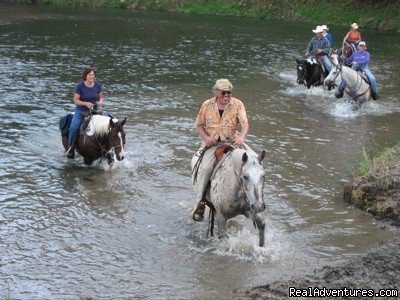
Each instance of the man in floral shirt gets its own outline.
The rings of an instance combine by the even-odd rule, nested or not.
[[[242,102],[238,98],[231,97],[233,86],[228,79],[218,79],[213,87],[214,93],[214,97],[203,102],[195,122],[196,129],[202,138],[202,146],[198,154],[197,161],[202,155],[200,165],[197,169],[196,175],[192,179],[196,189],[196,199],[197,203],[191,213],[191,218],[196,221],[201,221],[204,219],[205,201],[205,196],[207,188],[214,165],[216,159],[214,153],[218,146],[218,142],[228,142],[239,148],[243,147],[249,128],[247,116],[245,108]],[[238,132],[240,124],[240,133]]]

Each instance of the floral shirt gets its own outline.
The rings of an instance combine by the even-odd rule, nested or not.
[[[221,118],[217,105],[215,97],[204,101],[195,122],[195,126],[203,125],[206,132],[209,136],[216,140],[225,141],[234,141],[237,133],[239,123],[241,124],[248,123],[247,116],[244,105],[239,99],[232,97],[226,107]]]

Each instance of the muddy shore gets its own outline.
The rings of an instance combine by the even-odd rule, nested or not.
[[[251,299],[286,299],[294,297],[294,289],[290,295],[290,286],[299,289],[316,288],[321,289],[367,289],[362,297],[361,290],[357,297],[345,297],[339,294],[335,297],[316,297],[316,299],[322,298],[327,299],[373,299],[369,293],[376,293],[383,289],[393,289],[387,292],[389,297],[374,297],[378,299],[400,299],[400,228],[399,223],[400,199],[399,168],[396,160],[396,164],[391,163],[387,169],[378,176],[375,168],[366,175],[351,182],[344,187],[344,200],[373,215],[382,222],[383,227],[395,233],[395,238],[390,242],[376,246],[368,251],[340,264],[325,266],[315,270],[312,274],[308,274],[301,277],[277,281],[258,286],[243,292],[245,297]],[[301,297],[301,291],[298,292],[301,300],[309,297]]]

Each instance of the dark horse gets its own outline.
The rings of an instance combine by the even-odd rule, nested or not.
[[[324,78],[330,74],[323,68],[321,63],[315,58],[310,57],[306,59],[296,59],[297,63],[297,83],[306,85],[308,89],[312,86],[318,86],[324,84]],[[338,64],[338,54],[334,51],[329,51],[328,57],[332,65],[335,66]],[[328,85],[328,91],[334,86],[334,82],[330,85]]]
[[[311,86],[318,86],[323,84],[322,76],[323,72],[322,68],[319,62],[314,58],[309,58],[305,59],[296,59],[297,63],[297,83],[306,85],[309,90]]]
[[[126,121],[126,118],[120,122],[107,116],[99,115],[94,115],[86,118],[90,118],[85,120],[77,137],[77,152],[83,156],[85,165],[91,165],[95,160],[106,157],[110,166],[114,161],[114,153],[118,161],[124,160],[125,133],[123,127]],[[72,114],[70,114],[60,119],[60,129],[62,133],[62,142],[65,149],[67,150],[68,146],[68,133],[69,123],[68,118],[72,118]]]
[[[347,42],[344,42],[342,47],[341,51],[344,57],[345,58],[349,58],[356,50],[356,49],[355,45]],[[345,61],[344,60],[344,64],[347,66],[351,67],[351,64],[350,64]]]

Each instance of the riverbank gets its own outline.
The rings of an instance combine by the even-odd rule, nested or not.
[[[370,157],[365,153],[358,167],[352,170],[354,176],[353,180],[344,186],[344,200],[369,213],[381,221],[384,228],[395,232],[395,238],[390,242],[376,247],[370,250],[365,254],[359,255],[348,261],[335,266],[325,266],[316,270],[311,274],[298,278],[273,282],[253,288],[244,292],[246,296],[252,299],[286,299],[290,296],[289,287],[307,290],[308,288],[329,289],[371,289],[377,292],[382,289],[390,289],[397,292],[397,296],[391,295],[390,299],[399,298],[400,294],[400,227],[400,141],[395,146],[387,149]],[[359,297],[346,297],[351,300]]]
[[[324,1],[310,0],[306,1],[298,0],[286,0],[282,1],[268,0],[264,1],[248,0],[217,0],[213,1],[201,0],[194,0],[190,1],[180,0],[31,0],[31,2],[50,5],[66,5],[100,7],[146,10],[154,10],[185,13],[216,15],[222,15],[257,18],[276,20],[284,20],[308,22],[317,24],[342,25],[348,26],[356,21],[361,27],[383,30],[391,30],[400,32],[400,1],[382,1],[366,0],[362,1],[348,0],[344,0],[339,2],[333,1]]]
[[[363,289],[370,292],[373,290],[374,294],[384,289],[386,290],[387,299],[398,299],[400,294],[399,290],[400,274],[400,253],[398,250],[400,247],[400,233],[392,242],[373,248],[365,254],[358,256],[344,263],[334,266],[325,266],[319,269],[315,270],[313,274],[305,275],[303,277],[273,282],[244,291],[244,297],[252,299],[287,299],[294,295],[289,292],[290,288],[302,289],[304,292],[310,289],[342,289],[346,288],[353,291]],[[358,294],[359,297],[346,297],[337,293],[337,297],[326,297],[329,299],[372,299],[371,295],[368,297]],[[302,299],[307,298],[305,294],[300,294]],[[325,297],[317,297],[318,300]],[[377,297],[379,300],[384,298]],[[308,294],[308,297],[312,295]]]

